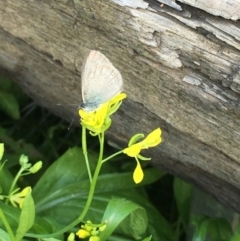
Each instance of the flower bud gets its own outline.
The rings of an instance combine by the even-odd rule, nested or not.
[[[89,241],[100,241],[100,238],[97,236],[91,236],[89,239]]]
[[[39,161],[33,165],[29,170],[31,173],[35,173],[39,171],[42,167],[42,161]]]
[[[92,236],[96,236],[99,232],[99,231],[95,229],[96,230],[92,230],[91,233]]]
[[[105,230],[107,226],[105,223],[103,226],[99,227],[99,231],[101,232]]]
[[[19,162],[21,166],[25,166],[28,162],[29,161],[28,156],[24,155],[23,153],[20,157]]]
[[[90,236],[90,232],[86,231],[88,230],[80,229],[76,234],[78,237],[83,239],[86,238]]]
[[[67,239],[67,241],[75,241],[75,234],[74,233],[70,233],[70,234]]]

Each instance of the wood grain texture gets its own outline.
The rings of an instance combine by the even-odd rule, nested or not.
[[[215,16],[202,10],[199,6],[181,3],[182,12],[153,0],[146,1],[108,0],[97,1],[63,0],[48,1],[44,0],[27,0],[23,1],[3,0],[0,3],[0,67],[3,73],[10,76],[21,85],[25,92],[43,106],[67,120],[71,120],[76,107],[57,106],[56,103],[81,103],[80,79],[82,62],[89,49],[99,50],[109,58],[122,74],[128,99],[124,102],[120,110],[114,117],[113,127],[108,132],[109,137],[124,146],[132,135],[141,131],[147,133],[159,126],[163,129],[163,143],[158,148],[150,150],[147,155],[151,156],[154,164],[195,184],[236,210],[240,211],[239,191],[240,167],[240,131],[239,127],[240,121],[240,28],[239,22],[228,20],[235,19],[235,14],[229,11],[229,18]],[[197,1],[199,5],[206,1]]]
[[[240,4],[239,0],[223,0],[219,1],[199,0],[201,1],[195,0],[178,0],[178,2],[195,7],[195,8],[204,10],[206,12],[211,14],[215,16],[220,16],[224,18],[234,20],[238,20],[240,17]],[[163,3],[180,11],[182,10],[182,9],[179,3],[178,5],[175,0],[157,0],[161,3]]]

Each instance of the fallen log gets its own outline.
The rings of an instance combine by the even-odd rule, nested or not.
[[[240,132],[239,128],[240,106],[240,29],[239,25],[240,7],[238,1],[221,1],[221,4],[214,1],[201,0],[197,1],[189,0],[172,1],[138,0],[133,1],[121,0],[86,1],[74,0],[27,0],[23,1],[4,0],[0,1],[0,64],[1,72],[9,76],[20,85],[27,94],[42,106],[65,119],[70,121],[76,108],[63,104],[81,103],[81,67],[85,54],[91,49],[99,50],[106,55],[122,74],[128,98],[114,117],[113,125],[109,131],[109,138],[125,147],[129,138],[137,132],[147,133],[159,126],[162,128],[164,142],[158,148],[151,150],[152,163],[157,166],[193,183],[214,196],[223,203],[240,212],[240,165]],[[77,118],[74,124],[80,124]],[[57,107],[57,102],[63,105]]]

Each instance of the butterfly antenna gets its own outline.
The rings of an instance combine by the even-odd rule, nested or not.
[[[68,128],[69,131],[71,127],[75,118],[77,112],[79,108],[80,107],[78,107],[74,114],[74,115],[70,124]]]

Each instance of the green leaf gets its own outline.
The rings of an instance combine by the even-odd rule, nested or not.
[[[177,205],[178,210],[181,218],[183,222],[184,227],[186,232],[188,227],[189,221],[189,217],[191,205],[192,191],[192,186],[180,179],[176,177],[174,179],[173,185],[174,191],[174,195]]]
[[[6,204],[2,202],[0,202],[0,208],[6,217],[7,220],[12,230],[15,231],[17,228],[19,220],[20,213],[20,209],[14,207]],[[0,228],[4,228],[4,225],[1,219],[0,220]]]
[[[59,226],[58,229],[64,227],[77,218],[82,210],[85,204],[89,190],[89,181],[84,159],[81,148],[71,148],[51,166],[47,170],[37,184],[33,189],[33,196],[36,204],[37,214],[49,219],[57,221]],[[132,172],[126,173],[118,173],[104,174],[100,175],[97,184],[94,199],[85,219],[86,220],[93,220],[100,223],[104,211],[108,203],[112,196],[116,196],[125,197],[129,199],[133,199],[135,198],[144,205],[149,202],[142,195],[138,194],[135,188],[151,183],[166,174],[155,168],[145,170],[145,179],[137,186],[133,181]],[[89,153],[90,164],[95,166],[94,159],[97,159],[97,156]],[[154,209],[151,215],[156,217],[156,210]],[[104,163],[104,169],[108,170],[107,163]],[[156,220],[163,220],[158,217],[152,223],[156,222]],[[169,230],[166,223],[166,227],[166,230]],[[105,172],[101,169],[101,173]]]
[[[231,239],[232,235],[232,231],[231,226],[228,222],[228,221],[222,218],[211,218],[203,215],[199,215],[194,217],[193,222],[195,226],[195,230],[194,234],[193,241],[205,241],[205,239],[208,233],[211,237],[211,241],[227,241]]]
[[[5,165],[0,168],[0,185],[2,189],[2,193],[3,195],[7,195],[10,188],[11,184],[13,181],[13,177],[11,173],[5,168]]]
[[[107,208],[102,219],[102,222],[107,222],[107,226],[105,230],[99,235],[101,241],[105,241],[113,232],[122,221],[129,215],[135,211],[137,211],[139,216],[137,216],[142,218],[141,219],[146,221],[141,222],[141,225],[140,225],[142,229],[140,233],[143,233],[145,231],[147,224],[146,218],[146,214],[143,208],[136,204],[132,202],[125,199],[119,198],[113,198],[108,204]],[[138,231],[137,233],[139,233],[138,227],[134,226],[134,221],[133,222],[134,232]],[[134,219],[136,218],[136,216],[135,215]],[[140,216],[143,215],[142,217]]]
[[[152,239],[152,235],[150,235],[150,236],[143,239],[142,241],[150,241]]]
[[[211,238],[212,241],[229,241],[233,235],[232,232],[231,226],[228,221],[223,218],[211,218],[209,227],[208,232],[210,234]]]
[[[17,121],[20,117],[19,106],[17,101],[13,95],[12,94],[0,91],[0,108],[7,114],[14,119],[17,119]]]
[[[147,228],[148,221],[146,212],[143,208],[132,211],[123,221],[122,221],[120,226],[118,228],[118,232],[121,231],[120,233],[122,233],[130,237],[132,237],[135,239],[140,239],[145,232]]]
[[[16,236],[15,241],[21,241],[24,236],[26,233],[33,225],[35,217],[35,209],[34,202],[32,197],[31,192],[28,192],[24,199],[22,208],[19,220],[19,224],[18,228],[16,232]]]
[[[11,241],[10,237],[9,237],[8,233],[1,229],[0,230],[0,240],[3,241]]]
[[[205,241],[205,240],[207,233],[210,221],[209,218],[208,218],[203,215],[195,216],[193,219],[193,223],[195,226],[194,233],[192,241]]]
[[[36,216],[34,223],[34,224],[30,230],[31,232],[45,234],[51,233],[58,228],[59,228],[59,225],[57,225],[56,221],[48,218],[46,217],[41,218],[41,217]],[[0,202],[0,207],[4,213],[7,219],[9,224],[13,230],[17,230],[19,223],[20,212],[21,210],[12,206]],[[3,228],[4,226],[1,220],[0,221],[0,227]]]

